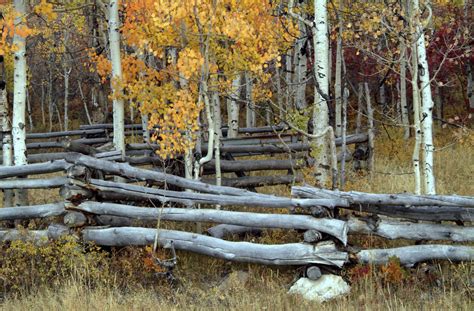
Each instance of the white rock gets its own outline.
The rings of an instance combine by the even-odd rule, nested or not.
[[[342,295],[348,294],[350,291],[350,287],[342,278],[342,277],[330,274],[326,274],[321,276],[318,280],[314,281],[307,278],[300,278],[290,289],[288,293],[291,294],[301,294],[305,299],[310,300],[316,301],[323,302],[330,300]]]

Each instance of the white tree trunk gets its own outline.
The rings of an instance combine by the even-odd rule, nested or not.
[[[64,69],[64,131],[68,131],[69,121],[68,111],[69,105],[68,99],[69,95],[69,79],[70,71],[65,64]]]
[[[315,0],[314,3],[315,12],[313,41],[314,41],[314,72],[316,80],[313,119],[313,128],[314,134],[318,135],[326,131],[329,125],[328,105],[329,93],[328,69],[329,65],[328,61],[329,41],[327,29],[327,0]],[[327,137],[320,137],[313,140],[314,149],[313,154],[317,164],[315,165],[316,173],[315,171],[316,182],[321,186],[326,186],[329,181],[331,166],[331,161],[328,150]],[[334,137],[329,137],[330,140],[334,140]]]
[[[436,82],[435,85],[435,90],[434,99],[436,111],[436,116],[438,120],[438,124],[440,124],[442,123],[443,113],[443,105],[441,93],[441,90],[438,84]]]
[[[16,48],[14,55],[14,98],[13,107],[12,130],[14,153],[14,163],[16,166],[27,165],[26,132],[25,114],[26,112],[26,89],[27,85],[26,42],[26,38],[23,36],[15,34],[13,39],[13,43]],[[26,5],[25,0],[14,0],[14,6],[15,10],[18,15],[15,19],[16,28],[22,26],[22,20],[25,16],[26,12]],[[16,205],[27,205],[27,195],[26,191],[18,191],[16,198],[17,200]]]
[[[219,93],[215,91],[212,98],[213,104],[213,108],[214,130],[214,147],[215,167],[216,185],[221,187],[222,181],[221,163],[220,154],[220,140],[222,136],[221,123],[222,125],[221,115],[221,111]],[[218,205],[218,209],[220,209],[219,207]]]
[[[424,165],[423,169],[424,175],[424,180],[425,192],[428,194],[436,194],[434,170],[434,157],[433,132],[433,121],[432,114],[434,106],[432,96],[430,82],[430,76],[426,53],[424,30],[419,20],[419,16],[421,13],[418,0],[413,0],[414,10],[414,16],[416,16],[416,32],[418,39],[416,43],[417,47],[418,66],[419,68],[418,72],[420,81],[422,100],[422,115],[421,126],[423,143]]]
[[[110,0],[109,9],[109,21],[108,25],[109,29],[109,37],[110,51],[112,66],[112,90],[114,99],[113,100],[113,121],[114,131],[113,142],[116,150],[122,151],[123,156],[125,151],[124,128],[124,104],[123,99],[118,98],[122,93],[121,89],[117,89],[118,84],[121,84],[122,78],[122,70],[120,52],[120,31],[118,8],[119,7],[118,0]]]
[[[281,77],[280,73],[281,69],[279,66],[280,65],[278,61],[276,61],[275,65],[275,77],[276,83],[277,103],[279,112],[278,113],[280,121],[280,122],[284,120],[285,113],[285,109],[283,107],[283,96],[281,84]]]
[[[412,56],[412,82],[411,80],[412,88],[412,96],[414,119],[415,141],[412,159],[413,165],[415,184],[415,194],[421,194],[421,183],[420,160],[421,131],[420,120],[420,94],[418,86],[418,62],[416,57]],[[416,44],[413,44],[412,49],[412,54],[415,55],[417,54],[417,49]]]
[[[239,115],[240,105],[238,101],[240,92],[241,80],[240,74],[238,75],[232,80],[232,84],[230,92],[230,99],[227,100],[228,122],[228,132],[227,137],[234,138],[238,136],[239,122]]]
[[[253,87],[253,81],[250,74],[246,72],[245,77],[245,81],[246,85],[245,89],[246,95],[246,127],[252,128],[256,126],[256,115],[255,106],[252,99]]]
[[[92,122],[89,111],[87,104],[87,101],[84,95],[82,88],[81,81],[78,80],[78,87],[81,98],[83,102],[84,108],[84,110],[86,114],[87,120],[89,125],[92,125]]]

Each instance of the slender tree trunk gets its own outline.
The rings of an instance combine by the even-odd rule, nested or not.
[[[13,166],[12,149],[12,140],[10,123],[9,114],[9,109],[7,95],[6,83],[3,76],[4,72],[4,64],[1,59],[0,64],[2,76],[0,76],[0,127],[2,139],[2,154],[3,166]],[[3,201],[3,207],[10,207],[14,205],[13,198],[13,190],[4,190]]]
[[[281,77],[280,73],[281,69],[279,65],[280,65],[278,61],[276,61],[275,66],[275,75],[276,85],[277,101],[278,109],[279,113],[278,113],[280,121],[284,120],[285,113],[285,109],[283,107],[283,94],[281,84]]]
[[[372,108],[369,85],[365,81],[365,93],[367,110],[368,126],[368,169],[371,174],[374,174],[375,164],[374,154],[375,144],[374,120],[373,106]]]
[[[318,135],[324,132],[333,132],[326,129],[329,127],[329,112],[328,108],[329,92],[329,78],[328,73],[329,65],[328,61],[329,41],[327,27],[328,14],[327,13],[327,0],[315,0],[314,5],[315,12],[314,27],[314,35],[313,39],[314,45],[314,72],[316,81],[314,93],[315,93],[313,117],[312,121],[314,134]],[[317,164],[315,167],[316,171],[315,174],[316,182],[321,186],[327,186],[330,180],[329,178],[331,169],[331,158],[328,151],[327,136],[313,139],[313,156]],[[329,140],[334,141],[334,137],[329,137]]]
[[[251,77],[250,73],[245,73],[245,81],[246,85],[245,89],[246,93],[246,126],[249,127],[255,127],[256,125],[256,112],[255,110],[256,108],[252,98],[253,88],[253,80]]]
[[[69,100],[68,102],[69,96],[69,79],[70,71],[65,64],[64,69],[64,130],[68,132],[69,126],[69,117],[68,113],[69,107]]]
[[[414,119],[415,138],[415,142],[413,154],[412,158],[414,174],[415,184],[415,194],[421,194],[421,183],[420,160],[421,131],[420,118],[420,93],[418,85],[418,62],[416,57],[417,53],[417,48],[415,42],[412,47],[412,92],[413,92],[412,96]]]
[[[87,104],[87,101],[84,95],[82,88],[81,81],[78,80],[78,87],[79,91],[83,104],[85,113],[86,113],[87,120],[89,125],[92,125],[92,122],[89,111]]]
[[[53,116],[54,112],[53,101],[53,82],[52,63],[51,56],[50,58],[50,62],[48,68],[49,72],[48,81],[48,108],[49,128],[49,132],[53,131]]]
[[[346,86],[344,89],[344,95],[342,109],[342,130],[341,134],[342,138],[342,146],[341,150],[342,156],[341,162],[340,179],[340,186],[342,190],[344,190],[345,184],[345,162],[347,146],[346,147],[347,119],[347,109],[348,103],[349,91]]]
[[[342,59],[343,55],[342,46],[342,40],[343,24],[342,13],[344,6],[344,0],[339,0],[339,11],[338,15],[339,21],[339,29],[337,39],[336,53],[335,92],[335,131],[336,137],[340,137],[342,133],[342,122],[341,118],[342,108],[342,100],[343,102],[342,93]]]
[[[34,130],[34,126],[32,114],[31,103],[28,88],[26,90],[26,100],[27,106],[28,118],[30,129],[30,131],[32,131]]]
[[[470,111],[474,111],[474,79],[473,66],[471,62],[469,61],[467,65],[467,94],[469,105],[469,107]]]
[[[297,110],[302,110],[307,107],[306,100],[306,84],[307,62],[306,51],[304,50],[306,46],[307,38],[306,25],[301,21],[299,21],[300,34],[300,38],[296,41],[294,55],[294,65],[295,71],[293,83],[295,86],[296,95],[295,93],[295,106]]]
[[[26,133],[26,125],[25,121],[26,105],[27,72],[26,55],[26,37],[16,34],[15,33],[13,40],[13,44],[16,48],[14,54],[14,94],[12,127],[12,132],[14,151],[14,163],[16,166],[27,165]],[[26,0],[14,0],[14,9],[18,15],[15,19],[15,26],[20,28],[23,24],[22,20],[25,16],[26,12]],[[28,205],[28,198],[26,190],[18,190],[16,197],[16,206],[24,206]]]
[[[109,37],[110,51],[112,66],[112,80],[113,104],[113,117],[114,133],[113,142],[115,146],[115,149],[121,151],[124,156],[125,151],[124,128],[124,100],[119,98],[122,93],[121,87],[122,79],[122,69],[120,51],[120,23],[118,11],[119,5],[117,0],[110,0],[109,9],[109,22],[108,26],[109,30]]]
[[[214,147],[215,167],[216,185],[221,187],[222,183],[221,160],[220,151],[220,141],[222,136],[222,132],[221,128],[222,126],[221,113],[220,100],[218,91],[213,91],[213,110],[214,128],[215,126],[214,133],[215,138]],[[220,206],[217,206],[217,209],[220,209]]]
[[[400,48],[401,52],[400,73],[400,97],[401,115],[402,123],[404,127],[404,140],[408,140],[410,137],[409,114],[407,99],[407,91],[406,82],[407,78],[406,74],[407,60],[407,48],[405,43],[403,39]]]
[[[234,138],[238,136],[239,122],[239,115],[240,105],[238,101],[239,99],[240,90],[241,82],[241,78],[238,74],[232,81],[230,93],[230,99],[227,100],[228,122],[228,132],[227,137]]]
[[[45,101],[45,87],[43,83],[41,83],[41,98],[40,103],[41,109],[42,123],[43,127],[46,126],[45,111],[44,105]]]
[[[438,120],[438,124],[440,124],[441,126],[443,115],[443,105],[441,93],[441,90],[438,84],[435,84],[435,90],[434,99],[436,111],[436,116]]]
[[[291,55],[286,53],[285,58],[285,77],[286,91],[285,95],[286,105],[286,109],[288,110],[292,108],[292,104],[293,88],[291,76],[292,70]]]
[[[421,14],[418,0],[414,0],[414,13],[416,21],[416,32],[418,39],[416,43],[417,47],[418,67],[419,67],[418,71],[420,82],[422,98],[422,114],[423,118],[421,122],[422,136],[423,141],[424,167],[423,166],[425,191],[428,194],[435,194],[436,192],[434,170],[434,158],[433,129],[433,120],[432,113],[434,104],[433,103],[430,82],[430,76],[426,53],[424,30],[419,19]]]
[[[474,110],[474,65],[472,61],[473,47],[472,40],[467,49],[468,53],[468,59],[466,67],[467,81],[467,94],[469,109],[472,113]],[[474,1],[472,0],[464,0],[464,14],[465,24],[467,28],[469,33],[472,34],[473,29],[473,25],[474,19],[473,21]]]

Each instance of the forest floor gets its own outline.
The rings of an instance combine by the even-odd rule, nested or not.
[[[92,250],[97,254],[92,259],[78,252],[74,242],[69,242],[56,249],[52,247],[40,253],[31,249],[31,245],[16,245],[14,250],[3,248],[0,269],[0,284],[2,291],[0,310],[144,310],[153,309],[178,310],[213,310],[230,309],[253,310],[307,310],[316,308],[329,310],[474,310],[474,263],[453,264],[441,261],[406,269],[394,264],[381,267],[361,266],[349,267],[342,271],[343,276],[351,282],[352,290],[349,295],[322,305],[304,300],[300,297],[288,295],[287,290],[298,277],[299,271],[293,267],[270,267],[247,264],[237,264],[188,253],[178,252],[178,263],[173,273],[176,280],[171,283],[158,276],[149,264],[149,249],[126,248],[114,251]],[[414,190],[414,186],[411,163],[412,144],[403,141],[399,132],[381,132],[376,145],[376,171],[373,176],[348,170],[346,190],[395,193]],[[451,134],[437,135],[435,162],[438,193],[473,195],[472,180],[474,173],[474,149],[471,138],[459,143]],[[259,237],[247,237],[255,242],[268,243],[279,243],[301,240],[301,234],[295,231],[267,230]],[[350,243],[365,247],[384,247],[413,244],[407,241],[387,241],[379,238],[366,236],[362,238],[352,237]],[[50,202],[57,192],[41,191],[30,191],[30,199],[36,204]],[[261,191],[281,195],[289,195],[289,188],[285,186],[264,187]],[[242,280],[237,277],[236,271],[248,271],[248,279]],[[225,286],[221,285],[223,279],[230,275]],[[68,266],[74,256],[76,266]]]

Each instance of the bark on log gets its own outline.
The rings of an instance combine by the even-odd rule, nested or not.
[[[223,239],[227,236],[247,234],[247,233],[257,235],[261,233],[263,229],[253,227],[241,226],[237,225],[219,224],[221,225],[214,226],[208,229],[207,232],[213,237]]]
[[[231,187],[243,188],[256,187],[261,187],[273,185],[287,184],[291,184],[295,182],[302,182],[303,180],[302,176],[298,175],[297,176],[289,175],[274,175],[270,176],[246,176],[235,178],[222,178],[222,186]],[[215,184],[215,179],[205,178],[207,179],[203,179],[203,182],[211,184]]]
[[[348,258],[346,253],[337,250],[333,242],[324,242],[317,245],[310,245],[301,243],[297,243],[274,245],[264,245],[245,242],[232,242],[193,233],[184,232],[169,230],[160,230],[144,228],[128,227],[120,227],[122,228],[98,229],[85,229],[83,232],[83,239],[87,242],[93,242],[99,245],[112,246],[145,245],[150,245],[154,243],[156,235],[159,246],[170,247],[172,244],[175,249],[189,251],[231,261],[257,263],[271,265],[301,265],[313,263],[342,267]]]
[[[320,268],[316,266],[311,266],[306,269],[306,277],[311,280],[315,281],[319,279],[322,275]]]
[[[65,177],[55,177],[57,178],[43,179],[16,179],[0,180],[0,189],[39,189],[58,188],[68,182],[68,179]]]
[[[269,214],[259,213],[240,212],[206,209],[163,208],[146,208],[110,203],[101,203],[89,201],[81,203],[79,206],[71,208],[84,212],[101,215],[110,215],[123,217],[127,217],[140,220],[155,220],[160,219],[174,221],[209,222],[221,223],[241,226],[263,228],[275,228],[294,229],[315,230],[326,233],[339,239],[342,243],[346,244],[348,228],[346,222],[335,219],[317,219],[310,216],[302,215]]]
[[[77,152],[93,156],[100,152],[100,151],[93,147],[86,144],[80,142],[76,140],[77,141],[63,141],[62,144],[63,149],[70,152]]]
[[[64,207],[64,203],[51,203],[53,204],[37,205],[16,207],[0,208],[0,220],[14,220],[21,219],[42,218],[58,216],[65,215],[66,211]]]
[[[59,148],[63,148],[63,142],[61,141],[46,141],[44,142],[39,142],[27,143],[27,149],[42,149]],[[85,138],[83,139],[79,139],[71,141],[87,145],[90,145],[106,143],[112,141],[112,138]]]
[[[378,249],[362,250],[355,255],[360,263],[377,264],[385,264],[391,259],[389,258],[395,256],[400,259],[400,263],[406,266],[411,266],[417,263],[432,260],[466,261],[470,262],[474,260],[474,247],[468,246],[440,245],[413,245],[415,246],[410,246],[388,249]]]
[[[304,242],[309,243],[314,243],[319,241],[322,240],[322,234],[317,230],[312,229],[304,232]]]
[[[72,181],[77,185],[88,188],[96,192],[105,191],[111,191],[124,194],[141,195],[144,200],[151,199],[156,199],[165,203],[170,202],[184,203],[191,201],[197,204],[210,204],[227,206],[231,205],[240,206],[271,207],[278,208],[310,208],[314,206],[324,206],[330,208],[340,205],[344,205],[344,201],[329,200],[323,199],[319,200],[309,199],[294,199],[272,196],[245,196],[217,195],[205,193],[199,193],[175,191],[150,188],[136,185],[92,179],[87,185],[79,181]]]
[[[474,227],[467,227],[452,225],[404,222],[402,222],[387,220],[365,219],[352,218],[348,220],[349,230],[350,233],[363,234],[374,234],[385,238],[392,239],[428,240],[449,240],[457,242],[474,241]]]
[[[336,197],[345,199],[352,204],[394,205],[419,206],[435,205],[436,206],[455,206],[474,207],[474,197],[451,195],[418,195],[402,193],[404,194],[378,194],[353,191],[348,192],[338,191],[334,191],[306,186],[297,187],[293,187],[292,192],[295,196],[298,196],[310,198],[331,198]]]
[[[82,213],[74,211],[68,211],[64,217],[63,221],[66,226],[70,228],[81,227],[87,224],[87,217]]]
[[[48,242],[48,240],[56,240],[70,233],[69,229],[63,225],[57,224],[51,224],[47,230],[20,230],[16,229],[6,230],[0,230],[0,242],[8,242],[21,240],[22,241],[33,241],[33,243],[37,245],[41,245]]]
[[[57,161],[42,163],[24,165],[20,166],[2,167],[0,171],[0,178],[16,177],[30,175],[43,174],[56,172],[65,170],[72,165],[63,160],[59,160]]]

